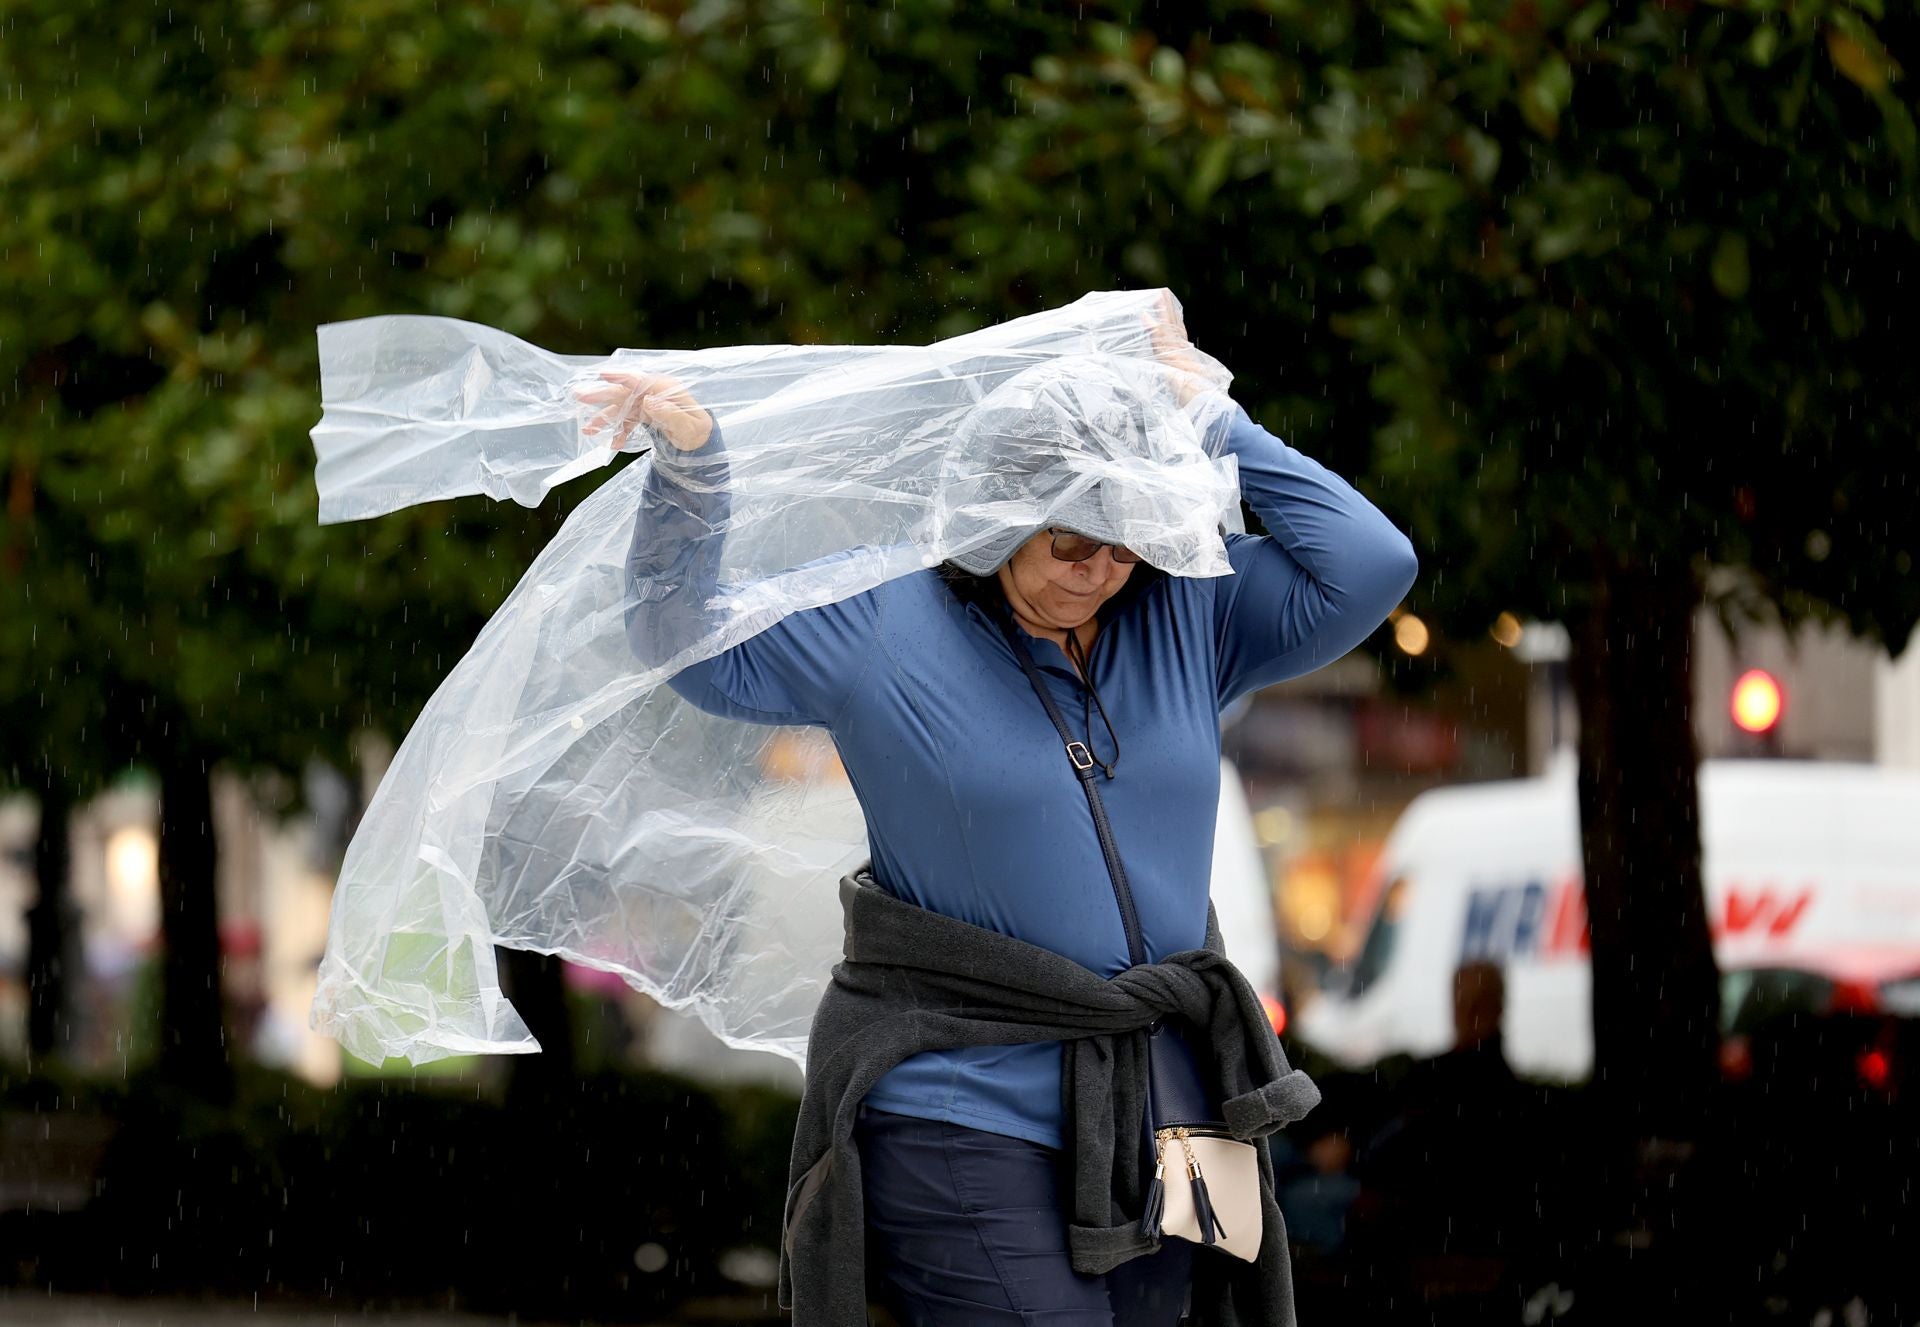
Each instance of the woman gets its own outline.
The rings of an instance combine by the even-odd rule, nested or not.
[[[895,900],[1039,947],[1109,979],[1130,968],[1128,943],[1095,825],[1055,733],[1014,652],[1020,641],[1093,758],[1150,961],[1204,946],[1219,772],[1219,710],[1238,696],[1338,659],[1370,633],[1408,590],[1416,565],[1408,540],[1350,487],[1234,410],[1227,428],[1244,495],[1272,535],[1228,537],[1232,577],[1170,578],[1102,537],[1097,500],[1071,505],[1055,524],[833,604],[796,613],[731,650],[684,669],[669,684],[698,709],[747,722],[818,726],[830,732],[866,816],[873,880]],[[1062,1042],[929,1049],[896,1063],[865,1094],[855,1129],[874,1284],[909,1323],[1162,1324],[1176,1321],[1185,1307],[1194,1247],[1174,1238],[1097,1276],[1074,1270],[1063,1195]],[[648,426],[669,445],[657,451],[629,563],[650,605],[634,646],[656,660],[674,653],[671,598],[689,613],[705,600],[714,569],[690,564],[686,551],[725,519],[726,465],[710,416],[672,379],[613,373],[583,400],[606,407],[588,431]],[[1168,309],[1154,342],[1183,395],[1203,388],[1183,332]]]

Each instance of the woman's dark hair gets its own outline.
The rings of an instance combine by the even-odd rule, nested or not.
[[[964,603],[977,604],[985,608],[993,609],[1004,603],[1004,597],[996,575],[976,575],[951,562],[943,562],[937,569],[937,574],[957,598]]]

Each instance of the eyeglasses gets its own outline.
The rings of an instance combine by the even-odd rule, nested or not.
[[[1055,559],[1068,562],[1082,562],[1092,558],[1102,547],[1109,548],[1116,563],[1133,564],[1141,561],[1140,555],[1122,545],[1102,543],[1087,536],[1066,531],[1052,530],[1051,551]]]

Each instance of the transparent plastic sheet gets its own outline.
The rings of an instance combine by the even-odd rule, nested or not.
[[[615,459],[583,426],[597,412],[575,396],[610,367],[673,375],[716,419],[716,452],[641,456],[579,506],[428,703],[394,759],[352,841],[339,875],[311,1023],[366,1060],[531,1051],[539,1048],[498,987],[494,945],[561,954],[697,1016],[725,1041],[803,1059],[809,1019],[841,944],[837,881],[865,852],[861,815],[822,735],[706,716],[662,684],[681,668],[729,649],[794,612],[843,599],[1080,513],[1176,576],[1227,574],[1222,531],[1240,529],[1235,470],[1223,447],[1226,369],[1195,351],[1207,387],[1182,406],[1174,372],[1157,360],[1151,328],[1164,292],[1109,292],[927,347],[751,347],[559,357],[485,326],[425,317],[375,318],[320,328],[324,416],[314,430],[323,521],[346,520],[476,491],[533,505],[560,482]],[[630,552],[673,539],[672,574],[634,575]],[[680,509],[702,513],[693,536],[646,489],[654,472]]]

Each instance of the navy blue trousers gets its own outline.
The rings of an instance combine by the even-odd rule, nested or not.
[[[924,1120],[862,1107],[855,1129],[862,1162],[872,1292],[908,1327],[1171,1327],[1182,1318],[1188,1295],[1193,1247],[1169,1238],[1159,1252],[1129,1261],[1105,1276],[1084,1276],[1071,1269],[1066,1238],[1068,1177],[1063,1154],[1038,1144],[943,1122]]]

